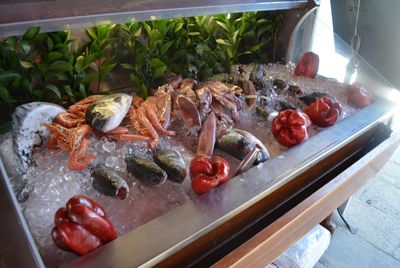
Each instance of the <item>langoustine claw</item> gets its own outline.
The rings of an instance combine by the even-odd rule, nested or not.
[[[154,149],[159,142],[159,137],[158,133],[169,135],[175,135],[175,132],[167,130],[160,122],[159,113],[154,99],[144,101],[143,99],[137,97],[133,99],[133,105],[130,109],[129,116],[131,123],[134,127],[141,135],[148,136],[152,141],[149,146]]]
[[[68,108],[68,112],[72,113],[81,112],[85,112],[90,105],[92,103],[101,97],[103,96],[101,95],[92,95],[88,97],[79,101],[72,105]]]
[[[171,104],[172,106],[171,99],[171,95],[168,93],[162,92],[158,92],[155,97],[151,96],[147,98],[147,101],[156,105],[156,109],[160,123],[163,128],[167,128],[169,124],[171,115]]]
[[[106,133],[101,133],[100,137],[101,136],[106,136],[111,138],[115,138],[116,140],[129,141],[148,141],[152,140],[150,138],[146,136],[129,133],[129,129],[124,127],[119,127],[115,129]]]

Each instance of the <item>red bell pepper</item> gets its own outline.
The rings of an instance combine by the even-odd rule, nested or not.
[[[305,107],[304,112],[308,115],[312,122],[312,123],[321,127],[327,127],[335,124],[342,110],[341,105],[337,102],[333,101],[330,97],[324,96],[323,97],[317,98],[315,102],[312,103]]]
[[[54,219],[55,226],[52,231],[51,235],[56,245],[60,248],[64,250],[72,251],[80,255],[84,255],[100,246],[113,240],[118,236],[113,226],[107,217],[104,209],[99,205],[88,197],[82,195],[78,195],[69,199],[66,204],[66,208],[61,208],[57,210]]]
[[[190,172],[192,180],[192,188],[197,194],[201,194],[207,192],[211,190],[217,186],[226,182],[231,178],[229,177],[230,171],[230,166],[228,162],[223,158],[219,156],[216,156],[210,159],[204,155],[198,155],[191,161],[190,166]]]
[[[308,139],[308,133],[307,129],[311,124],[309,117],[303,112],[290,109],[286,109],[288,110],[281,111],[278,115],[272,122],[272,133],[279,143],[285,146],[290,147],[302,142]]]
[[[300,59],[298,62],[294,71],[295,76],[302,76],[311,78],[315,78],[318,72],[319,66],[319,56],[316,54],[312,52],[306,52]]]
[[[373,96],[366,87],[358,83],[354,83],[346,87],[347,90],[348,102],[351,106],[358,108],[361,108],[367,106],[372,102]]]

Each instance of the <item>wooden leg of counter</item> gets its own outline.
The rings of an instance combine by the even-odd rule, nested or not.
[[[383,166],[393,153],[400,142],[400,135],[392,135],[392,136],[355,163],[335,178],[329,182],[274,222],[236,249],[216,263],[212,267],[264,267],[276,259],[281,253],[287,249],[308,232],[313,227],[325,219],[338,207],[343,203],[367,181],[371,177],[377,173]]]
[[[333,215],[333,213],[331,213],[328,217],[323,220],[320,224],[325,228],[333,235],[333,232],[334,234],[336,228],[335,227],[332,221]]]

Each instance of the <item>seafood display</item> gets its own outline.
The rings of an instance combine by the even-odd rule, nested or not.
[[[41,121],[41,128],[50,132],[47,138],[42,138],[45,146],[31,153],[36,165],[28,165],[27,173],[23,177],[23,187],[30,189],[27,201],[21,204],[28,223],[46,263],[53,267],[75,258],[73,254],[61,251],[55,247],[82,255],[151,220],[202,194],[211,193],[217,188],[224,187],[239,174],[250,168],[279,155],[290,147],[297,145],[352,114],[372,102],[372,96],[365,87],[358,84],[345,85],[334,80],[317,76],[319,56],[311,52],[305,54],[296,66],[276,64],[235,65],[229,74],[221,74],[202,82],[176,75],[167,83],[153,90],[153,94],[145,99],[123,93],[91,96],[76,103],[65,110],[61,110],[52,117]],[[91,221],[84,220],[91,214],[101,230],[91,230]],[[52,233],[53,243],[46,229],[53,224],[54,213],[56,226]],[[39,205],[45,207],[38,217],[35,208]],[[66,208],[58,210],[73,195],[78,195],[66,203]],[[103,204],[104,209],[95,203]],[[49,164],[49,158],[54,165]]]

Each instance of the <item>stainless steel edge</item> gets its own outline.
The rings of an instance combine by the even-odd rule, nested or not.
[[[120,237],[116,240],[89,254],[74,261],[70,266],[75,267],[134,267],[141,266],[146,267],[153,266],[228,220],[290,181],[300,174],[370,129],[378,123],[392,115],[397,108],[396,105],[382,98],[377,97],[374,103],[331,127],[319,133],[302,144],[288,150],[278,157],[269,160],[232,179],[229,183],[222,185],[209,194],[200,195],[197,199],[188,202],[168,213]]]
[[[44,265],[21,210],[15,196],[2,160],[0,158],[0,210],[2,214],[0,218],[0,248],[2,257],[7,267],[44,267]]]
[[[194,0],[189,1],[181,0],[168,1],[168,4],[161,0],[145,1],[110,0],[104,1],[91,0],[83,2],[79,0],[67,1],[68,0],[52,1],[35,1],[26,2],[26,3],[19,1],[0,4],[0,36],[22,35],[28,27],[40,25],[42,32],[48,32],[67,29],[85,28],[90,26],[119,23],[131,21],[145,21],[150,20],[205,15],[253,11],[278,10],[304,7],[309,2],[306,0],[250,0],[246,1],[238,0],[225,0],[221,1],[213,0],[200,1]],[[28,8],[32,12],[27,12]]]

